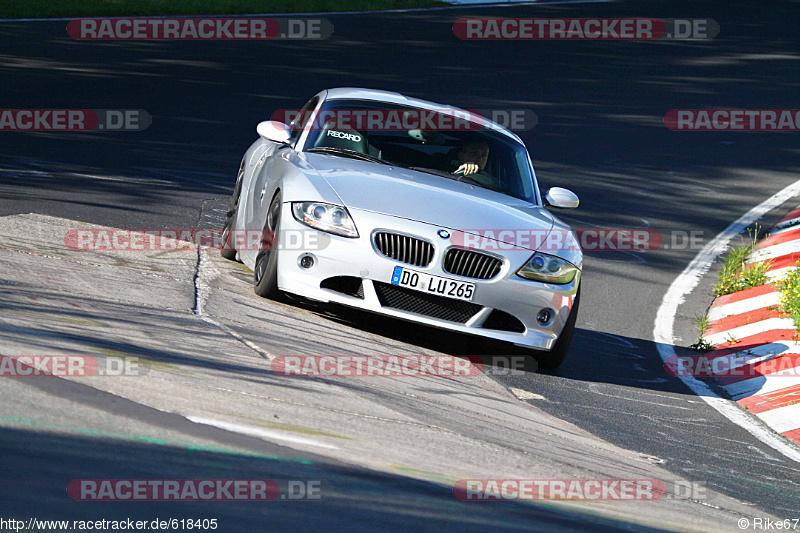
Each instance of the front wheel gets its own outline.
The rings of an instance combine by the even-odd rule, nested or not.
[[[226,218],[222,236],[223,246],[220,252],[221,256],[225,259],[235,261],[237,253],[234,247],[231,237],[235,229],[237,216],[239,199],[241,194],[241,190],[244,170],[244,160],[240,167],[235,187],[231,199],[228,212],[226,214]]]
[[[269,207],[260,243],[260,250],[256,258],[254,272],[254,291],[260,296],[275,300],[280,300],[282,295],[278,287],[277,277],[278,263],[278,241],[281,206],[281,194],[277,191]]]
[[[220,251],[220,255],[227,260],[235,261],[237,253],[234,247],[232,239],[231,240],[232,233],[235,227],[236,215],[235,211],[229,212],[226,216],[226,220],[222,235],[223,248]]]
[[[548,351],[538,351],[534,352],[533,356],[537,363],[539,368],[543,370],[554,370],[562,364],[567,354],[575,328],[580,300],[580,287],[579,287],[568,319],[563,329],[552,350]]]

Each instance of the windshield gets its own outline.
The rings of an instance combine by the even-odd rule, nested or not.
[[[428,173],[444,179],[459,181],[535,203],[534,182],[525,147],[520,143],[502,134],[449,114],[375,101],[339,99],[325,102],[320,111],[310,122],[311,130],[305,145],[305,151],[318,152],[399,166]]]

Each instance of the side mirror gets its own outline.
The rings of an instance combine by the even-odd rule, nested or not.
[[[571,191],[567,189],[558,187],[552,187],[544,195],[545,204],[556,208],[571,209],[577,208],[579,205],[579,198]]]
[[[286,124],[276,121],[263,121],[257,125],[257,132],[259,136],[266,140],[279,143],[288,144],[290,137],[290,128]]]

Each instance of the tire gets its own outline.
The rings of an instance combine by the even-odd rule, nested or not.
[[[227,260],[236,261],[237,253],[229,236],[236,226],[239,199],[241,192],[243,173],[243,166],[239,173],[233,195],[232,195],[223,230],[222,241],[223,239],[223,247],[220,251],[220,255]]]
[[[254,272],[254,290],[259,296],[275,300],[282,300],[282,294],[278,287],[277,279],[278,261],[277,249],[281,208],[281,194],[279,190],[273,198],[268,209],[263,233],[272,237],[261,238],[263,249],[259,252],[256,258]]]
[[[223,243],[223,247],[220,251],[220,255],[225,259],[233,261],[236,261],[237,252],[234,248],[230,238],[231,232],[235,227],[236,215],[236,211],[233,209],[233,215],[230,215],[231,211],[228,212],[222,236]]]
[[[533,356],[538,365],[539,369],[546,370],[554,370],[562,364],[567,354],[574,331],[577,318],[580,300],[580,287],[579,287],[570,315],[563,329],[552,350],[548,351],[538,351],[534,352]]]

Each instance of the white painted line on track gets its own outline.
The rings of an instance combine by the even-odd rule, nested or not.
[[[781,433],[800,428],[800,403],[787,406],[778,408],[763,412],[756,415],[776,431]]]
[[[271,441],[275,440],[316,447],[335,450],[340,449],[333,445],[319,442],[309,439],[294,436],[261,428],[205,418],[204,417],[186,416],[187,419],[195,423],[211,426],[241,434],[260,438]]]
[[[783,340],[761,345],[737,352],[724,356],[730,367],[732,369],[777,357],[786,353],[800,353],[800,343],[793,341],[788,341]],[[714,352],[710,352],[706,355],[710,358],[714,358]]]
[[[782,329],[794,329],[794,323],[792,319],[788,318],[770,318],[768,319],[759,321],[733,328],[717,333],[703,336],[707,341],[714,346],[725,343],[731,339],[740,340],[744,338],[773,330]]]
[[[710,268],[716,258],[725,251],[734,237],[741,234],[744,230],[771,210],[777,208],[800,193],[800,179],[775,194],[749,211],[722,231],[703,248],[672,283],[663,298],[655,319],[653,335],[660,356],[665,363],[677,356],[674,345],[674,326],[678,308],[685,300],[686,296],[693,291]],[[719,396],[705,383],[691,376],[682,376],[678,378],[691,390],[721,414],[750,433],[759,440],[793,461],[800,463],[800,449],[786,442],[784,438],[753,420],[750,415],[733,402]]]
[[[708,318],[711,322],[727,317],[779,305],[780,303],[780,293],[776,292],[772,292],[766,294],[711,308],[708,313]]]
[[[785,278],[789,273],[798,267],[785,267],[783,268],[767,271],[766,276],[769,282],[776,282],[781,280]]]
[[[755,251],[747,260],[748,263],[763,261],[769,259],[776,259],[783,256],[792,254],[800,251],[800,238],[797,239],[774,245]]]
[[[764,395],[800,384],[800,377],[797,370],[793,368],[789,368],[779,372],[749,379],[730,384],[722,387],[736,400],[749,396],[756,395]]]

